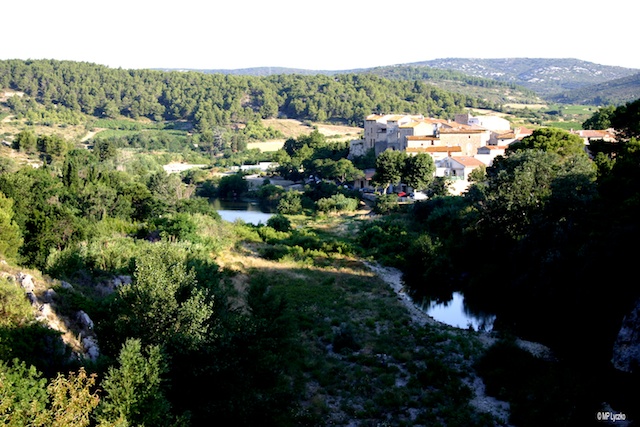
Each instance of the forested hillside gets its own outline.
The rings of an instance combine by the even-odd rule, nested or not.
[[[448,92],[418,81],[390,80],[375,76],[349,74],[332,76],[318,75],[274,75],[266,77],[240,76],[191,72],[171,72],[112,69],[94,64],[59,61],[14,61],[0,61],[0,87],[21,91],[51,110],[70,116],[79,112],[102,118],[121,115],[132,118],[147,117],[153,120],[191,120],[196,130],[202,132],[218,126],[278,116],[315,121],[336,120],[359,125],[370,112],[396,112],[419,113],[435,117],[451,117],[466,106],[491,107],[495,105],[482,100]],[[13,97],[9,106],[18,113],[26,112],[30,106]]]
[[[557,93],[601,83],[635,74],[639,71],[622,67],[606,66],[569,58],[554,59],[542,58],[508,58],[492,59],[470,58],[447,58],[414,63],[409,65],[419,65],[448,70],[453,70],[473,76],[482,77],[524,86],[544,98]]]
[[[329,75],[352,74],[373,74],[393,79],[421,80],[443,89],[481,98],[493,102],[528,103],[538,97],[554,102],[580,103],[584,102],[590,105],[601,105],[609,103],[618,105],[638,98],[630,95],[637,92],[635,86],[629,87],[629,94],[616,95],[605,89],[602,93],[598,93],[597,85],[601,84],[617,86],[616,80],[625,78],[637,73],[637,69],[602,65],[570,58],[498,58],[494,59],[472,58],[444,58],[433,60],[362,69],[336,71],[314,70],[303,70],[273,67],[265,67],[233,70],[200,70],[204,72],[238,75],[250,75],[263,76],[275,74],[318,74]],[[571,95],[571,91],[575,91],[575,96]],[[563,98],[561,94],[566,94],[567,98]],[[494,90],[498,88],[510,90]]]
[[[601,105],[622,105],[640,98],[640,73],[633,75],[588,86],[560,93],[549,98],[549,99],[559,103],[572,104]]]

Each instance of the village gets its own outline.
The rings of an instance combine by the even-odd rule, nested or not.
[[[403,151],[410,155],[425,153],[432,157],[436,168],[435,176],[448,178],[451,182],[450,193],[460,194],[467,190],[469,174],[478,167],[490,166],[496,157],[504,154],[509,145],[532,134],[534,130],[524,127],[511,127],[509,120],[496,116],[475,116],[468,113],[456,115],[454,120],[427,118],[421,115],[374,114],[367,116],[364,122],[364,139],[350,141],[349,158],[365,155],[369,150],[374,150],[376,157],[386,150],[396,150]],[[570,130],[582,138],[587,152],[590,142],[594,140],[615,141],[614,130]],[[375,185],[371,182],[376,169],[366,169],[364,177],[354,182],[354,188],[364,191],[374,191]],[[412,190],[405,185],[401,184],[391,187],[391,191],[398,193],[408,193]]]

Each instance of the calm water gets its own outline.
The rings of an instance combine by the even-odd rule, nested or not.
[[[264,225],[273,214],[267,210],[263,209],[255,202],[243,201],[224,201],[217,199],[212,199],[211,203],[223,220],[231,222],[234,222],[239,219],[246,223],[257,225],[261,223]]]
[[[422,308],[432,317],[436,320],[455,327],[467,329],[471,327],[475,330],[492,331],[495,316],[481,313],[472,313],[464,303],[464,296],[460,293],[454,292],[450,301],[446,302],[427,302],[423,304]]]

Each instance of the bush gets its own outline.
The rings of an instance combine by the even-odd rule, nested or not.
[[[245,180],[243,175],[239,173],[236,174],[222,177],[220,180],[218,187],[218,196],[222,199],[234,199],[240,197],[248,191],[248,182]]]
[[[284,193],[279,202],[277,208],[278,213],[283,214],[293,215],[298,214],[302,212],[302,201],[301,196],[298,192],[291,191]]]
[[[24,291],[15,284],[10,283],[4,278],[0,278],[0,327],[11,327],[18,326],[32,320],[33,316],[33,311],[31,306],[25,296]]]
[[[183,213],[179,213],[171,216],[158,218],[153,221],[151,227],[150,226],[152,232],[154,227],[161,238],[173,238],[179,240],[197,240],[197,233],[196,235],[197,226],[190,214]]]
[[[287,232],[291,230],[291,224],[290,220],[283,215],[278,214],[271,217],[267,222],[267,226],[271,227],[277,231],[283,232]]]
[[[385,194],[377,197],[373,209],[375,213],[382,214],[388,214],[396,210],[398,205],[397,200],[397,195],[393,194]]]
[[[317,201],[316,204],[317,209],[322,212],[330,212],[332,211],[337,212],[354,211],[357,209],[359,201],[356,199],[349,198],[341,194],[336,194],[328,198],[323,198]]]

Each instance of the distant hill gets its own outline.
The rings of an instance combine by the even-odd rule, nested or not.
[[[588,104],[601,104],[595,100],[607,100],[622,99],[617,95],[611,98],[605,93],[590,93],[599,89],[598,85],[611,81],[611,86],[601,86],[604,91],[620,88],[620,84],[615,81],[636,75],[640,70],[622,67],[602,65],[571,58],[550,59],[546,58],[506,58],[490,59],[468,58],[446,58],[398,65],[371,68],[333,71],[327,70],[310,70],[280,67],[261,67],[238,69],[226,69],[183,70],[215,74],[225,74],[263,76],[276,74],[331,75],[351,73],[370,73],[393,79],[420,79],[443,89],[493,100],[515,102],[534,101],[533,93],[542,98],[556,102],[570,102],[574,99],[593,100]],[[497,81],[509,85],[501,87],[486,83],[490,81]],[[434,69],[452,71],[448,74],[435,74]],[[484,81],[461,77],[466,76],[485,79]],[[635,96],[636,90],[630,90],[631,96]],[[633,83],[624,83],[629,84],[628,88],[633,88]],[[572,93],[580,88],[585,91]]]
[[[474,76],[457,71],[439,69],[427,66],[395,65],[367,69],[355,72],[377,75],[388,79],[407,80],[420,80],[444,90],[482,99],[498,104],[515,103],[537,104],[542,102],[537,93],[530,89],[515,83],[496,80],[489,78]]]
[[[591,85],[558,94],[549,98],[560,103],[566,103],[592,105],[620,105],[640,99],[640,73],[594,85]]]
[[[516,84],[531,89],[543,97],[547,97],[560,93],[630,76],[639,72],[640,70],[621,67],[601,65],[576,59],[566,58],[562,59],[530,58],[479,59],[469,58],[447,58],[413,63],[408,65],[420,65],[440,69],[455,70],[473,76],[483,77]]]
[[[284,74],[316,75],[318,74],[325,75],[344,74],[342,73],[352,72],[348,70],[342,71],[318,70],[313,70],[282,67],[250,67],[252,68],[230,69],[172,69],[164,68],[159,70],[166,71],[193,71],[208,74],[220,74],[233,75],[254,76],[261,77],[273,75]]]

